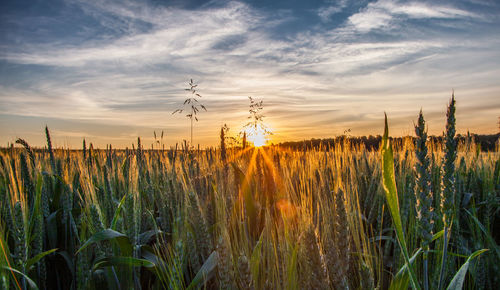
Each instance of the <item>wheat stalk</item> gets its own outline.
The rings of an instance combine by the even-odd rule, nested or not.
[[[418,122],[418,123],[415,127],[415,131],[417,136],[416,143],[416,150],[417,162],[416,166],[417,178],[415,187],[416,201],[417,223],[418,229],[417,233],[422,242],[424,265],[424,290],[428,290],[428,256],[429,244],[432,239],[433,219],[433,209],[432,207],[433,199],[430,182],[430,171],[429,167],[430,163],[427,153],[427,148],[426,144],[427,138],[427,133],[425,129],[425,121],[421,110],[420,112]]]

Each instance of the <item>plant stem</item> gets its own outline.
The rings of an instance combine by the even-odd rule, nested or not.
[[[192,108],[191,113],[191,119],[190,117],[191,121],[191,146],[193,146],[194,148],[193,139],[193,113],[194,113]]]
[[[448,235],[448,227],[446,227],[444,228],[443,245],[443,249],[442,262],[441,266],[439,282],[438,286],[438,290],[442,289],[445,271],[446,266],[445,262],[446,262],[447,253]]]
[[[423,259],[423,271],[424,279],[423,286],[424,290],[428,290],[428,248],[426,248],[425,250],[424,248]]]

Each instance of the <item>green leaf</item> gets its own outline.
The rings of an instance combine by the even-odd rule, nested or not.
[[[388,137],[388,128],[387,115],[385,115],[385,125],[381,151],[382,157],[382,165],[383,185],[389,209],[394,225],[396,231],[396,235],[405,260],[406,265],[410,264],[408,252],[405,239],[401,220],[397,190],[395,179],[393,150]],[[413,288],[420,289],[418,282],[411,266],[409,268],[409,273]]]
[[[107,257],[97,260],[95,264],[94,263],[93,271],[97,270],[101,268],[114,266],[118,266],[141,267],[145,267],[150,268],[155,267],[155,264],[147,260],[130,257],[118,256],[114,256],[110,257]]]
[[[30,279],[27,275],[13,268],[6,266],[0,266],[4,269],[15,273],[20,275],[28,282],[29,286],[33,289],[39,289],[34,281]]]
[[[26,261],[25,267],[29,272],[31,269],[31,267],[44,257],[49,254],[53,253],[53,252],[57,251],[57,247],[56,249],[53,249],[40,253],[34,257]]]
[[[391,282],[389,289],[407,289],[408,287],[409,281],[409,277],[406,264],[405,263],[394,277],[392,281]],[[438,239],[443,236],[445,230],[441,230],[433,235],[432,240],[433,241],[437,240]],[[410,264],[413,264],[414,261],[422,251],[420,247],[415,254],[410,258]]]
[[[468,258],[468,256],[466,255],[458,254],[453,252],[447,251],[447,255],[461,258]],[[443,251],[441,250],[429,250],[429,253],[435,253],[441,255],[442,255]]]
[[[449,290],[453,290],[462,289],[465,278],[469,265],[470,261],[477,256],[483,253],[484,252],[488,251],[488,249],[482,249],[473,253],[468,257],[466,261],[461,267],[455,275],[447,288]]]
[[[296,244],[291,251],[291,253],[289,253],[290,257],[287,263],[287,279],[290,289],[297,289],[298,284],[297,277],[297,260],[298,256],[299,244]]]
[[[475,216],[471,214],[468,210],[464,209],[466,212],[473,220],[478,226],[483,233],[484,233],[487,240],[489,244],[489,246],[493,248],[495,253],[500,260],[500,248],[495,241],[495,240],[488,232],[484,226]]]
[[[138,244],[140,245],[147,244],[150,240],[151,238],[155,236],[163,233],[162,231],[158,230],[151,230],[144,232],[139,235],[138,240],[139,241]]]
[[[56,247],[57,243],[58,232],[57,219],[57,215],[60,210],[58,209],[49,215],[46,220],[46,226],[48,239],[49,243],[49,247],[54,248]]]
[[[431,241],[435,241],[437,239],[441,238],[444,234],[444,229],[434,234]]]
[[[261,235],[258,242],[257,243],[254,247],[250,260],[250,266],[252,275],[256,282],[258,280],[260,268],[261,254],[261,250],[263,241],[264,231],[262,231]]]
[[[204,263],[192,281],[189,285],[187,289],[193,289],[199,285],[201,283],[205,284],[208,281],[214,276],[218,261],[218,253],[214,250]]]
[[[389,287],[390,290],[405,289],[407,289],[410,281],[409,278],[407,265],[406,264],[401,267],[401,268],[394,277]],[[422,251],[420,247],[415,254],[410,258],[410,265],[412,265],[414,261]]]
[[[141,246],[141,257],[157,266],[163,266],[165,263],[161,258],[156,255],[153,249],[149,246]]]
[[[121,200],[116,210],[115,209],[115,213],[111,223],[111,229],[114,230],[116,229],[117,220],[118,220],[121,210],[122,207],[126,199],[127,195],[128,194],[124,194],[124,195]]]
[[[388,131],[387,116],[385,116],[385,125],[384,134],[382,142],[382,161],[383,181],[383,185],[386,195],[387,202],[389,207],[390,213],[392,217],[398,239],[405,244],[405,242],[401,219],[400,214],[398,197],[395,179],[394,168],[394,163],[392,147],[388,138]]]
[[[102,231],[95,234],[86,241],[85,244],[75,253],[77,254],[84,249],[90,245],[97,242],[107,240],[113,240],[117,242],[120,247],[121,251],[123,255],[128,256],[132,255],[133,248],[128,237],[120,232],[115,231],[111,229],[106,229]]]
[[[71,258],[67,251],[59,251],[54,254],[60,255],[66,263],[68,269],[70,269],[72,277],[75,277],[75,269],[73,261],[74,259]]]

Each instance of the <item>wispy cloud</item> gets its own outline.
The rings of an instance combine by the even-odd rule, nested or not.
[[[117,3],[108,5],[101,1],[93,3],[85,1],[81,3],[87,13],[96,17],[103,17],[103,11],[109,13],[114,17],[119,17],[115,22],[130,24],[137,19],[153,25],[149,31],[143,33],[134,31],[122,37],[108,42],[98,41],[91,41],[73,48],[70,44],[62,47],[57,43],[52,43],[42,46],[36,44],[24,46],[21,51],[10,51],[5,54],[4,59],[17,63],[56,66],[66,66],[73,67],[77,66],[114,64],[118,61],[120,65],[142,66],[157,63],[157,61],[168,62],[180,58],[186,58],[199,55],[227,37],[241,35],[246,33],[255,26],[259,16],[249,10],[248,6],[240,3],[234,3],[223,8],[216,8],[199,11],[191,11],[163,8],[158,10],[140,9],[136,12],[136,5],[128,5],[122,6]],[[114,27],[113,23],[107,22],[103,25]]]
[[[430,18],[441,19],[450,19],[479,18],[477,14],[449,6],[443,6],[421,2],[403,2],[395,0],[379,0],[369,4],[359,12],[350,16],[348,20],[351,25],[357,30],[361,32],[368,32],[375,29],[398,29],[400,22],[406,19],[426,19]]]
[[[328,22],[330,21],[332,16],[342,11],[347,5],[347,0],[342,0],[338,1],[329,1],[328,4],[317,9],[317,13],[322,22]]]

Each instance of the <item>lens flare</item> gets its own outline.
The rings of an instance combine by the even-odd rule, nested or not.
[[[260,147],[265,145],[267,141],[265,136],[263,134],[259,134],[257,135],[253,135],[248,138],[249,141],[252,142],[255,147]]]
[[[247,136],[247,140],[252,143],[256,147],[260,147],[265,146],[268,140],[268,137],[269,133],[268,133],[263,129],[259,127],[255,128],[248,128],[246,131]]]

